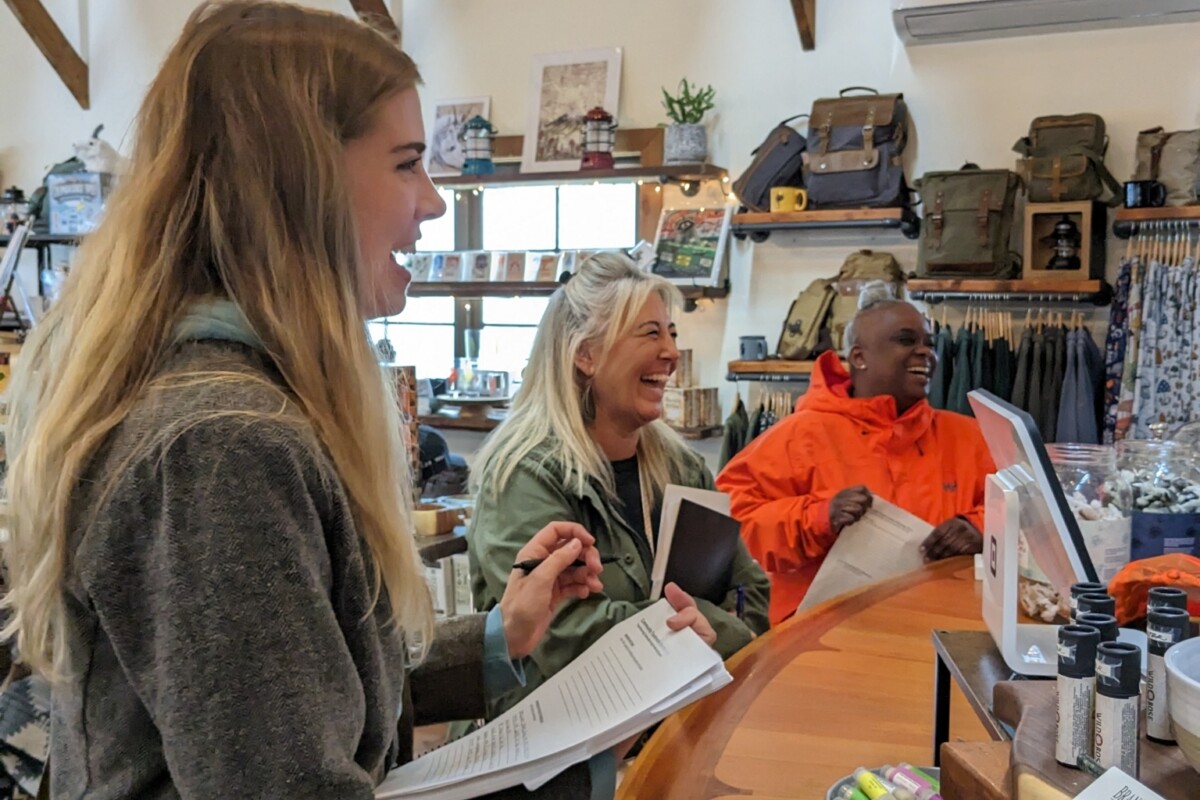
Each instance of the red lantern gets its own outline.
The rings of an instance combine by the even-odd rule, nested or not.
[[[584,116],[584,143],[581,170],[604,169],[614,169],[613,153],[616,126],[613,116],[597,105]]]

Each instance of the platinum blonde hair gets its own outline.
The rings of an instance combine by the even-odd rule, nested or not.
[[[6,551],[11,589],[2,603],[12,613],[3,634],[16,639],[22,659],[54,678],[63,661],[63,598],[70,527],[89,523],[69,518],[73,492],[99,447],[145,393],[159,385],[177,324],[196,300],[223,296],[238,305],[286,384],[286,395],[306,417],[345,487],[358,530],[372,558],[374,603],[385,597],[394,621],[426,644],[432,639],[432,610],[412,538],[408,472],[396,403],[366,337],[358,305],[361,278],[358,239],[342,165],[343,145],[368,131],[382,103],[420,81],[413,61],[379,33],[345,16],[280,3],[239,1],[202,4],[189,18],[139,109],[131,167],[112,196],[102,224],[84,243],[59,300],[31,335],[14,374],[9,439],[10,544]],[[192,382],[230,381],[229,375],[202,373],[183,377]]]
[[[546,460],[560,465],[568,488],[581,494],[588,479],[597,477],[607,492],[615,498],[615,482],[609,460],[587,431],[591,422],[585,398],[588,380],[576,367],[576,356],[587,342],[597,363],[604,359],[615,342],[632,330],[636,317],[652,294],[660,297],[669,310],[681,305],[679,289],[660,277],[638,270],[629,258],[616,254],[597,254],[581,263],[575,275],[552,296],[538,329],[522,386],[504,423],[488,438],[478,457],[478,490],[501,494],[521,461],[540,445],[549,444]],[[642,427],[637,449],[639,464],[658,497],[667,483],[679,479],[678,470],[689,451],[682,439],[660,419]]]
[[[880,280],[873,280],[868,282],[861,288],[858,300],[858,309],[845,328],[843,345],[844,355],[848,358],[851,350],[858,342],[858,324],[861,318],[865,313],[877,309],[901,305],[913,306],[906,300],[896,298],[894,291],[893,284]]]

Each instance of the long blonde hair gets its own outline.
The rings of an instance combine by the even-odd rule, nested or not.
[[[192,14],[151,86],[140,110],[130,169],[110,199],[103,222],[82,246],[62,296],[28,339],[13,382],[8,486],[11,506],[10,591],[3,603],[13,613],[3,634],[16,637],[22,660],[54,677],[63,659],[63,598],[72,494],[90,458],[146,391],[170,351],[173,331],[191,304],[204,297],[226,297],[240,308],[333,462],[351,503],[356,525],[372,556],[374,603],[385,591],[393,620],[428,643],[432,633],[431,602],[419,572],[405,496],[410,478],[402,450],[398,412],[365,334],[357,303],[360,257],[341,158],[345,143],[367,132],[381,103],[420,81],[413,61],[380,34],[345,16],[274,2],[205,3]]]
[[[615,482],[610,462],[588,431],[591,420],[587,399],[587,380],[574,363],[581,348],[588,342],[597,361],[603,360],[617,339],[630,333],[645,302],[656,293],[670,310],[681,305],[680,291],[664,279],[638,270],[630,259],[616,254],[598,254],[581,263],[575,275],[553,295],[537,331],[521,389],[515,398],[509,415],[485,443],[478,457],[479,490],[501,494],[521,461],[537,448],[544,448],[546,461],[555,463],[564,474],[566,486],[580,494],[590,477],[598,480],[609,495],[615,497]],[[641,428],[637,449],[639,465],[658,498],[668,482],[681,479],[681,469],[691,455],[682,439],[660,419]]]

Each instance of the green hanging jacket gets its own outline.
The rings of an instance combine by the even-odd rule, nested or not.
[[[561,470],[553,463],[544,463],[545,449],[539,447],[523,459],[498,498],[487,488],[480,492],[467,536],[475,608],[485,611],[500,602],[517,553],[534,533],[553,521],[576,521],[594,535],[600,553],[618,555],[619,562],[605,565],[601,578],[606,592],[581,600],[570,599],[558,613],[539,647],[525,661],[526,685],[489,701],[490,719],[508,709],[592,645],[615,624],[648,607],[653,559],[648,543],[629,527],[598,481],[589,480],[582,495],[566,487]],[[717,633],[716,650],[726,659],[768,629],[769,579],[740,542],[730,590],[720,606],[698,598],[697,605]],[[712,476],[700,457],[690,451],[680,484],[715,491]],[[739,584],[746,590],[743,620],[735,618],[736,588]]]

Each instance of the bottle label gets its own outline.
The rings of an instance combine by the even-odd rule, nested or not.
[[[1148,671],[1146,693],[1146,735],[1162,741],[1174,741],[1175,737],[1168,710],[1166,671],[1163,656],[1148,654]]]
[[[1103,769],[1117,767],[1133,778],[1138,776],[1138,697],[1124,698],[1114,698],[1097,693],[1095,700],[1094,738],[1093,757]]]
[[[1075,678],[1059,675],[1057,679],[1058,698],[1057,716],[1056,761],[1075,768],[1080,755],[1091,754],[1093,735],[1093,714],[1094,678]]]

